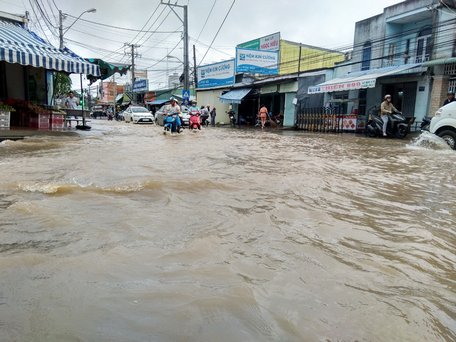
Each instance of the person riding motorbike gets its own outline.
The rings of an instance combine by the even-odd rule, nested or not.
[[[165,112],[167,116],[172,115],[176,115],[176,119],[173,123],[173,127],[172,131],[178,132],[180,133],[182,129],[182,121],[183,123],[182,116],[180,107],[177,103],[177,100],[173,97],[170,98],[171,103],[165,108]]]
[[[199,130],[201,129],[200,116],[200,111],[198,107],[196,105],[196,101],[191,101],[191,105],[188,110],[188,111],[190,115],[189,124],[189,128],[192,129],[196,128]]]
[[[387,126],[389,119],[389,115],[394,114],[392,113],[397,113],[401,114],[401,112],[397,110],[394,106],[391,101],[392,101],[391,95],[387,94],[386,96],[385,94],[384,100],[381,104],[381,118],[383,121],[383,136],[386,137],[387,135],[386,130],[387,132]]]

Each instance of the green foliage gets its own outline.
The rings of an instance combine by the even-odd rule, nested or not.
[[[66,74],[62,72],[56,72],[54,75],[54,97],[60,97],[67,96],[67,94],[71,91],[71,87],[72,83],[71,78]]]
[[[12,107],[8,105],[2,104],[0,102],[0,112],[12,112],[16,110]]]

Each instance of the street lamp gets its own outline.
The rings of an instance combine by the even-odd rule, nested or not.
[[[177,60],[181,63],[184,64],[184,62],[180,59],[177,57],[169,55],[167,55],[166,58],[169,58],[167,59],[172,58],[173,58]]]
[[[79,15],[73,22],[70,26],[65,29],[65,32],[63,29],[63,21],[65,17],[65,15],[60,9],[59,12],[59,36],[60,44],[59,48],[62,49],[64,48],[64,44],[63,37],[66,32],[81,18],[83,14],[88,13],[94,13],[96,12],[96,8],[92,8],[87,10],[86,10]]]

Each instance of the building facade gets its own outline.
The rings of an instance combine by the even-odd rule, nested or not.
[[[431,116],[442,104],[448,91],[454,90],[456,81],[455,47],[456,37],[456,14],[453,1],[423,0],[408,0],[384,9],[383,13],[356,23],[352,56],[350,61],[335,68],[333,79],[311,88],[309,92],[314,94],[323,93],[331,100],[343,100],[348,101],[347,114],[367,115],[377,110],[385,94],[392,94],[393,104],[407,116],[414,116],[418,122],[425,116]],[[351,70],[344,75],[336,69],[350,66]]]

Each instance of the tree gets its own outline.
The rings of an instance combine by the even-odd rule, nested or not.
[[[65,96],[71,91],[71,87],[72,83],[71,79],[66,73],[62,72],[55,72],[54,75],[54,98],[58,98],[64,96]]]

